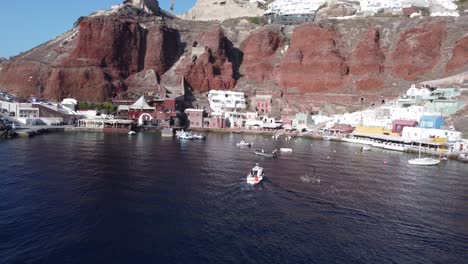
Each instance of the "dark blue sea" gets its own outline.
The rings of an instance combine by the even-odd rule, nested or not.
[[[438,167],[409,167],[407,154],[376,149],[362,154],[359,145],[303,139],[273,141],[270,137],[233,134],[209,134],[206,141],[182,141],[160,137],[158,133],[141,133],[137,135],[94,133],[59,133],[39,136],[34,138],[0,142],[0,263],[46,263],[50,264],[81,263],[391,263],[468,263],[468,164],[444,160]],[[273,159],[257,158],[251,149],[238,149],[235,144],[242,139],[255,142],[256,147],[268,150],[288,146],[295,152]],[[245,184],[245,176],[257,161],[265,168],[266,178],[262,184],[252,187]]]

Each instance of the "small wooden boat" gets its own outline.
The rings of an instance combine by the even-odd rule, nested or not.
[[[254,152],[256,155],[270,158],[276,158],[277,154],[277,150],[274,150],[270,153],[266,152],[262,149],[263,150],[255,150]]]
[[[263,170],[263,168],[259,166],[258,162],[255,167],[253,167],[249,174],[247,176],[246,180],[248,184],[255,185],[259,183],[263,180],[264,175]]]
[[[250,147],[254,144],[247,142],[246,142],[243,140],[238,143],[237,144],[238,147]]]

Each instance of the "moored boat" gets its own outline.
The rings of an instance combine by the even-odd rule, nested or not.
[[[294,151],[290,148],[280,148],[280,152],[283,153],[291,153]]]
[[[259,183],[263,180],[264,175],[263,170],[263,168],[259,166],[258,162],[255,167],[253,167],[249,174],[247,176],[246,180],[248,184],[255,185]]]
[[[178,130],[177,134],[176,134],[179,139],[194,139],[193,135],[189,132],[186,132],[183,130],[179,131]]]
[[[408,160],[408,163],[411,165],[428,166],[438,165],[440,162],[440,160],[426,157],[427,158],[417,158]]]
[[[135,135],[136,133],[136,132],[132,130],[128,132],[128,135]]]
[[[270,153],[266,152],[262,149],[263,150],[255,150],[254,152],[256,155],[270,158],[275,158],[277,154],[277,150],[276,149],[274,150]]]
[[[204,140],[206,139],[206,136],[202,134],[192,134],[193,139]]]
[[[371,147],[367,146],[363,146],[361,149],[361,151],[370,151],[371,149]]]
[[[253,144],[249,142],[247,142],[243,140],[241,140],[238,144],[237,142],[237,146],[240,147],[251,147]]]

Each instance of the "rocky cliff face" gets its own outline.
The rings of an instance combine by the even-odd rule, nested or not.
[[[253,17],[262,16],[266,10],[257,3],[252,3],[247,0],[225,0],[221,1],[215,0],[198,0],[193,8],[186,13],[180,14],[179,17],[183,19],[198,21],[222,21],[228,19],[243,17]]]
[[[278,58],[277,53],[279,49],[284,47],[285,41],[284,34],[277,29],[273,28],[263,28],[252,33],[244,42],[244,46],[242,50],[244,54],[242,66],[242,73],[247,79],[259,82],[275,79],[274,73],[275,67],[275,62]]]
[[[385,79],[385,55],[381,48],[381,39],[379,29],[371,28],[366,34],[363,40],[359,42],[353,50],[349,60],[350,70],[350,81],[355,84],[355,88],[362,90],[378,90],[383,88]]]
[[[401,34],[397,43],[397,46],[392,55],[392,58],[394,66],[394,72],[403,79],[408,80],[416,80],[422,75],[436,66],[440,59],[442,46],[446,38],[446,27],[444,22],[440,22],[438,23],[425,23],[420,26],[409,29]]]
[[[191,54],[184,63],[185,65],[183,75],[188,84],[194,89],[203,92],[209,91],[211,89],[232,89],[236,85],[235,66],[234,64],[235,60],[234,49],[232,44],[225,35],[222,27],[216,27],[210,29],[202,34],[192,43]]]
[[[347,65],[345,56],[341,51],[341,36],[334,27],[326,27],[319,24],[306,24],[296,28],[293,33],[291,39],[291,45],[281,62],[279,73],[279,84],[284,88],[298,88],[303,91],[310,92],[325,91],[343,88],[344,77],[349,73],[349,66]]]
[[[159,2],[156,0],[125,0],[124,3],[125,4],[130,5],[151,14],[159,14],[160,12]]]
[[[441,78],[468,71],[467,36],[468,18],[430,18],[414,19],[382,18],[347,20],[327,20],[296,26],[283,27],[272,25],[260,27],[241,19],[224,23],[184,21],[166,16],[162,24],[160,16],[149,15],[134,11],[131,6],[109,15],[95,15],[80,20],[75,28],[51,41],[7,61],[0,66],[0,86],[18,95],[29,96],[43,96],[53,100],[71,96],[84,101],[102,101],[126,90],[150,89],[160,83],[169,88],[179,87],[182,79],[194,90],[204,92],[213,89],[236,89],[245,91],[251,94],[260,89],[264,92],[274,92],[297,105],[305,105],[334,103],[351,104],[360,96],[375,97],[396,94],[407,88],[411,83]]]
[[[456,41],[452,56],[446,67],[446,72],[451,73],[455,72],[460,69],[466,68],[468,64],[468,36],[466,36]]]

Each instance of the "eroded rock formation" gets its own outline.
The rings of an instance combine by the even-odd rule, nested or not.
[[[463,68],[468,65],[468,36],[466,36],[456,41],[452,56],[446,67],[446,72],[450,73]]]
[[[243,53],[244,53],[242,67],[242,73],[247,79],[261,82],[265,80],[269,80],[274,79],[273,73],[275,66],[275,60],[277,56],[277,51],[284,46],[284,37],[282,33],[277,30],[270,28],[263,28],[255,32],[254,32],[245,40],[244,44]]]
[[[442,45],[446,38],[446,25],[442,22],[438,22],[429,23],[429,22],[410,29],[402,33],[399,38],[397,45],[392,55],[394,73],[404,80],[415,80],[419,77],[435,67],[435,66],[439,61],[441,55]]]
[[[223,29],[218,26],[210,29],[199,36],[195,41],[192,46],[190,55],[185,63],[183,75],[190,87],[198,91],[204,92],[213,89],[231,89],[236,85],[235,72],[235,65],[233,64],[235,60],[234,48],[231,43],[225,35]]]
[[[315,92],[335,90],[343,88],[344,77],[349,73],[349,67],[344,56],[341,52],[340,48],[341,36],[334,27],[325,27],[319,24],[306,24],[298,27],[294,30],[291,39],[291,45],[282,60],[279,72],[279,83],[284,88],[298,88],[303,91],[308,92]]]
[[[384,70],[385,56],[380,46],[380,32],[376,29],[370,29],[363,40],[356,45],[349,60],[351,81],[352,79],[357,89],[364,90],[378,90],[383,88],[385,79]]]

